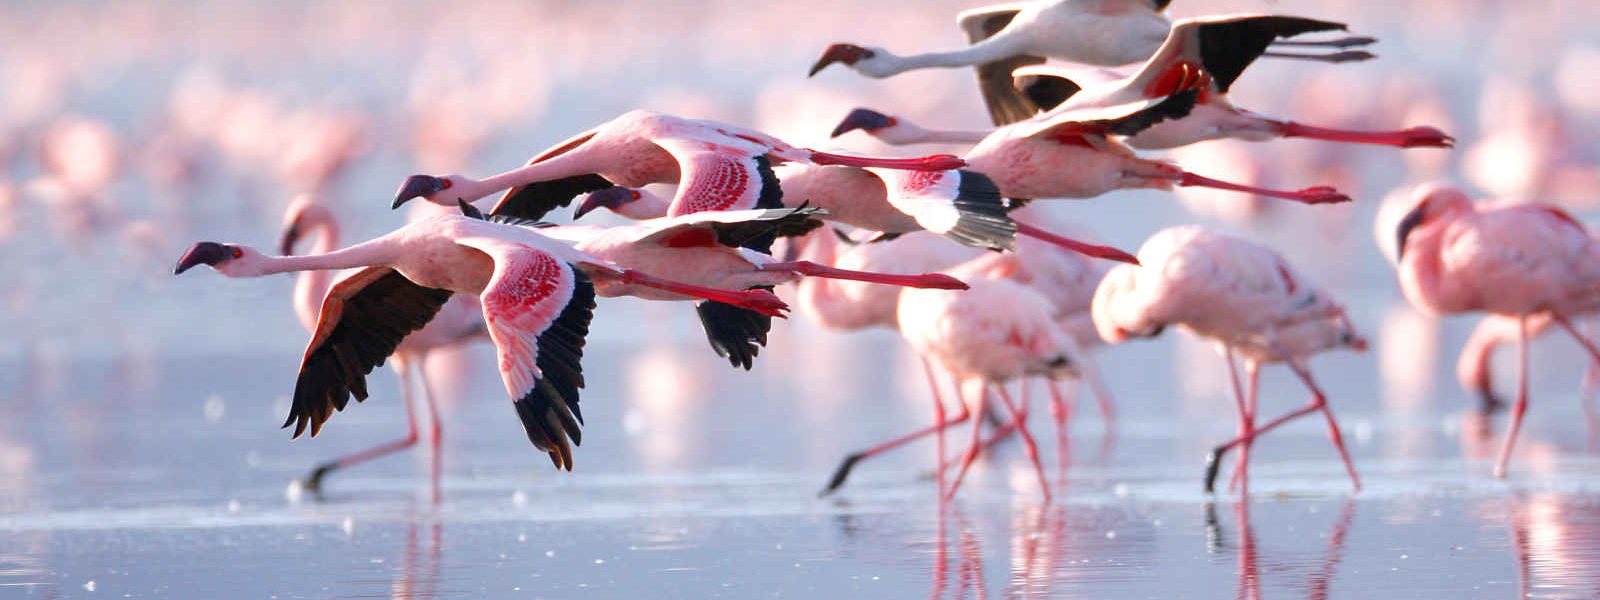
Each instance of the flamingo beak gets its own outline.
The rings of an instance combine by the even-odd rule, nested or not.
[[[195,244],[181,257],[174,270],[175,275],[180,274],[195,266],[202,264],[213,266],[229,257],[229,253],[225,245],[213,242],[200,242]]]
[[[874,57],[875,53],[871,50],[852,44],[838,43],[829,46],[808,73],[808,77],[814,76],[823,69],[836,62],[848,65],[852,65],[861,60]]]
[[[623,187],[613,187],[589,193],[574,211],[574,219],[578,219],[595,210],[601,208],[616,210],[622,206],[638,199],[640,195],[634,190]]]
[[[835,138],[848,132],[858,129],[869,132],[895,125],[895,119],[866,108],[858,108],[851,111],[833,130],[830,136]]]
[[[392,209],[397,209],[411,199],[430,196],[449,187],[448,180],[426,175],[414,175],[405,179],[398,191],[392,205]]]
[[[1402,260],[1404,256],[1407,238],[1414,229],[1425,221],[1425,210],[1427,203],[1423,202],[1406,214],[1399,224],[1397,231],[1397,252],[1396,261]]]

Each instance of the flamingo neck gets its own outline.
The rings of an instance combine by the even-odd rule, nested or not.
[[[263,256],[262,276],[280,273],[322,270],[338,270],[392,264],[395,258],[389,250],[390,243],[384,238],[378,238],[347,248],[325,253],[302,256]]]
[[[906,56],[888,55],[888,63],[892,66],[896,73],[927,68],[956,68],[991,62],[1010,57],[1017,53],[1017,43],[1021,39],[1014,35],[998,35],[961,49],[943,52],[933,52]]]
[[[481,180],[464,180],[448,197],[474,202],[492,194],[508,189],[533,183],[586,174],[594,172],[589,166],[590,153],[583,146],[549,159],[497,174]],[[453,200],[447,204],[454,206]]]

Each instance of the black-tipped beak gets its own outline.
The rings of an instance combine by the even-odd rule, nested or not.
[[[823,69],[836,62],[848,65],[852,65],[860,60],[873,57],[875,52],[853,44],[840,43],[829,46],[818,60],[811,68],[808,73],[808,77],[814,76]]]
[[[181,257],[174,270],[175,275],[180,274],[195,266],[202,264],[213,266],[227,258],[229,254],[227,249],[224,245],[213,242],[199,242],[194,245]]]
[[[1423,202],[1411,210],[1400,222],[1397,229],[1396,260],[1402,260],[1405,253],[1407,238],[1414,228],[1422,224],[1425,212],[1426,202]]]
[[[289,256],[293,255],[293,249],[302,234],[301,225],[298,219],[283,230],[280,237],[279,246],[279,255],[284,256]]]
[[[411,199],[429,196],[449,187],[449,181],[442,178],[425,175],[414,175],[407,178],[400,187],[391,208],[397,209]]]
[[[895,123],[892,118],[869,109],[858,108],[851,111],[833,130],[830,135],[835,138],[848,132],[859,129],[868,132],[891,126]]]
[[[623,205],[638,199],[639,195],[635,190],[623,187],[612,187],[594,192],[587,195],[575,210],[573,219],[578,219],[599,208],[605,208],[615,210]]]

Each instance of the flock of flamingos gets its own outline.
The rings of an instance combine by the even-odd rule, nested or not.
[[[454,174],[409,176],[400,185],[393,207],[419,199],[438,206],[396,231],[343,247],[338,223],[323,205],[302,199],[289,207],[277,253],[237,243],[197,242],[177,261],[177,274],[203,264],[230,278],[300,272],[293,305],[310,335],[284,427],[315,436],[335,413],[367,397],[366,376],[389,360],[402,381],[413,430],[407,438],[319,466],[304,483],[314,490],[331,471],[412,446],[418,438],[410,388],[420,360],[429,350],[485,338],[493,342],[506,391],[530,441],[560,469],[571,470],[581,437],[584,346],[598,296],[692,302],[713,351],[737,368],[754,369],[773,322],[791,308],[774,290],[787,285],[797,307],[831,329],[894,328],[923,359],[936,419],[930,426],[847,457],[824,491],[837,489],[859,461],[937,433],[940,494],[950,498],[981,451],[1013,434],[1021,437],[1047,499],[1050,492],[1027,421],[1028,397],[1013,398],[1006,384],[1029,378],[1046,379],[1058,429],[1069,414],[1060,383],[1082,379],[1108,412],[1112,409],[1089,348],[1158,335],[1171,325],[1215,342],[1226,363],[1238,410],[1237,436],[1217,444],[1205,463],[1204,487],[1210,492],[1226,453],[1234,451],[1233,486],[1245,487],[1251,441],[1296,418],[1320,414],[1353,486],[1361,485],[1328,401],[1306,364],[1318,352],[1367,347],[1336,296],[1268,247],[1199,225],[1157,231],[1134,253],[1096,243],[1079,228],[1069,232],[1032,208],[1033,203],[1093,198],[1118,189],[1204,186],[1316,206],[1352,200],[1329,186],[1278,191],[1237,183],[1136,154],[1220,139],[1260,142],[1293,137],[1400,148],[1451,148],[1454,138],[1426,125],[1395,131],[1349,131],[1254,113],[1231,104],[1227,91],[1257,58],[1296,62],[1320,69],[1376,57],[1362,49],[1376,40],[1346,35],[1344,23],[1281,15],[1222,15],[1171,22],[1163,0],[1049,0],[968,10],[956,18],[972,45],[957,50],[902,56],[877,47],[843,43],[829,46],[809,72],[814,76],[836,64],[877,79],[916,69],[973,67],[995,128],[982,131],[938,131],[866,107],[846,114],[832,134],[867,134],[889,144],[954,143],[971,145],[964,154],[889,158],[812,150],[736,125],[644,111],[629,112],[542,151],[522,166],[481,180]],[[1504,477],[1528,400],[1528,339],[1553,325],[1569,333],[1599,362],[1600,350],[1572,322],[1600,308],[1600,247],[1579,222],[1554,205],[1476,202],[1458,189],[1431,183],[1405,191],[1409,209],[1390,232],[1399,286],[1413,305],[1434,314],[1485,312],[1499,340],[1518,340],[1521,378],[1494,474]],[[1256,379],[1262,364],[1286,364],[1310,392],[1307,404],[1279,416],[1257,418]],[[614,227],[551,223],[551,212],[575,204],[574,220],[601,208],[636,222]],[[944,428],[971,421],[967,450],[945,463]],[[958,392],[953,415],[941,399],[941,372]],[[646,184],[677,184],[671,198],[642,189]],[[425,411],[434,414],[432,389],[423,378]]]

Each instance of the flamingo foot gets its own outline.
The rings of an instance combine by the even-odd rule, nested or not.
[[[1341,130],[1318,127],[1292,122],[1283,123],[1282,134],[1286,137],[1299,137],[1349,143],[1380,145],[1408,148],[1428,147],[1435,148],[1453,148],[1455,139],[1435,127],[1421,126],[1395,131],[1381,131],[1377,132]]]
[[[1017,225],[1017,233],[1045,241],[1068,250],[1087,256],[1111,260],[1136,265],[1140,264],[1137,258],[1132,254],[1114,247],[1086,243],[1055,234],[1019,221]]]
[[[794,261],[761,265],[759,269],[765,271],[790,271],[801,275],[850,280],[889,285],[928,289],[965,290],[970,286],[958,279],[945,274],[933,273],[913,275],[901,275],[841,269],[808,261]]]

